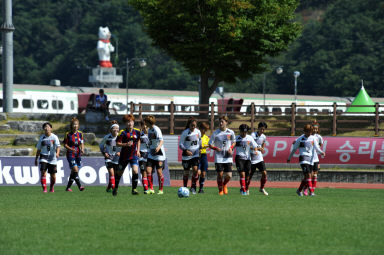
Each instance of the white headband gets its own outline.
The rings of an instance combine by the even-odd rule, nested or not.
[[[119,128],[119,125],[117,124],[112,124],[110,128],[111,129],[113,129],[115,127]]]

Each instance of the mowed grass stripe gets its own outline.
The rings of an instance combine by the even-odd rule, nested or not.
[[[177,197],[177,188],[167,187],[163,196],[155,195],[147,195],[131,196],[129,187],[121,187],[118,197],[114,197],[102,187],[87,187],[86,191],[69,193],[64,192],[64,187],[57,187],[54,194],[42,194],[40,187],[4,187],[0,188],[0,254],[204,254],[382,254],[384,247],[381,236],[384,231],[384,190],[365,190],[319,189],[317,197],[298,197],[293,189],[268,189],[270,196],[264,197],[255,189],[251,189],[251,196],[240,196],[238,188],[229,188],[229,196],[217,196],[217,188],[206,188],[206,193],[181,199]]]

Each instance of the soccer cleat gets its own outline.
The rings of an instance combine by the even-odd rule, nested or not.
[[[247,195],[249,195],[249,190],[246,191]]]
[[[227,185],[224,185],[223,187],[223,191],[226,196],[228,194],[228,190]]]
[[[112,192],[113,197],[114,196],[117,196],[117,190],[115,188]]]
[[[190,190],[193,195],[197,194],[196,193],[196,189],[195,188],[191,188]]]
[[[270,195],[268,193],[268,191],[267,193],[265,189],[260,189],[258,190],[266,196]]]
[[[112,190],[111,188],[107,188],[106,191],[107,192],[109,193],[113,191]]]
[[[198,193],[201,194],[205,193],[204,192],[204,190],[203,189],[199,189]]]
[[[308,196],[308,189],[305,189],[303,193],[304,196]]]
[[[148,194],[155,194],[155,191],[153,189],[149,189],[148,192]]]
[[[159,190],[157,194],[159,195],[163,195],[164,194],[163,190]]]
[[[85,189],[86,188],[82,186],[78,189],[81,191],[84,191]]]
[[[225,194],[224,193],[223,191],[219,191],[219,195],[221,196]]]
[[[144,194],[150,194],[148,190],[144,190]]]
[[[310,196],[316,196],[315,193],[311,193]]]
[[[131,195],[139,195],[139,192],[135,189],[133,189],[131,193],[133,194]]]
[[[302,197],[303,195],[304,194],[300,191],[298,190],[296,191],[297,195]]]
[[[44,188],[43,193],[47,193],[47,190],[45,189]]]
[[[54,191],[55,193],[54,188],[51,188],[49,192],[52,193],[54,193]]]
[[[69,188],[64,191],[71,192],[72,192],[72,189]]]
[[[247,192],[245,191],[241,191],[241,195],[246,196],[247,194]]]

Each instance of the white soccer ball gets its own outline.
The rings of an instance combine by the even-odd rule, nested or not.
[[[178,194],[179,198],[188,197],[189,197],[189,195],[190,193],[188,188],[184,187],[180,187],[178,190]]]

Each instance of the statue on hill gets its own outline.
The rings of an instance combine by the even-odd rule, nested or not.
[[[97,48],[99,59],[99,63],[100,67],[109,68],[113,68],[112,64],[110,60],[110,56],[111,52],[114,52],[114,48],[110,42],[111,34],[111,33],[108,27],[99,27],[99,31],[98,33],[99,39],[97,44]]]

